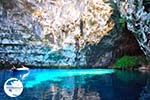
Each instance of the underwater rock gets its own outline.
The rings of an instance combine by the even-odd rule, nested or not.
[[[148,78],[146,84],[143,88],[143,90],[140,94],[140,96],[139,100],[149,100],[150,98],[150,83]]]

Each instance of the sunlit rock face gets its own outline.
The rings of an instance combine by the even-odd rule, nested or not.
[[[116,0],[115,1],[119,7],[123,18],[125,18],[126,22],[127,22],[127,26],[130,31],[132,31],[138,42],[141,48],[144,52],[146,56],[150,58],[150,10],[149,5],[150,7],[150,1],[148,0],[126,0],[122,1]]]
[[[113,30],[113,35],[111,32],[115,25],[113,19],[111,18],[113,11],[111,7],[109,2],[106,3],[102,0],[20,0],[22,1],[16,0],[6,0],[4,3],[0,4],[0,54],[1,62],[4,63],[8,61],[12,63],[23,62],[29,65],[43,66],[52,65],[69,65],[73,66],[80,65],[87,65],[91,55],[94,53],[87,53],[89,52],[87,47],[89,47],[93,45],[102,44],[101,50],[104,47],[109,49],[107,55],[104,51],[98,55],[104,54],[106,56],[110,54],[107,58],[112,57],[112,49],[114,46],[114,42],[119,36],[119,32]],[[101,64],[101,61],[97,62]],[[118,37],[115,39],[113,38]],[[110,0],[105,0],[106,1]]]
[[[44,41],[48,41],[48,45],[52,46],[56,46],[59,48],[61,48],[69,44],[74,44],[76,43],[76,39],[78,39],[79,45],[79,46],[84,47],[87,43],[87,42],[91,44],[98,43],[103,36],[108,34],[108,33],[113,27],[113,22],[109,19],[112,13],[112,9],[109,5],[104,3],[103,0],[53,0],[28,0],[27,4],[28,3],[34,5],[32,6],[33,12],[31,12],[32,18],[33,21],[37,22],[37,23],[34,28],[35,28],[35,34],[36,34]]]

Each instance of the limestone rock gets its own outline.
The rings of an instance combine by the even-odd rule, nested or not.
[[[102,66],[110,61],[110,63],[113,56],[113,50],[115,47],[115,41],[119,39],[121,35],[120,27],[117,22],[117,18],[111,16],[119,16],[118,12],[115,12],[117,8],[112,8],[112,0],[20,0],[22,1],[16,0],[11,0],[11,7],[8,1],[4,4],[0,4],[0,35],[3,37],[0,37],[0,61],[7,61],[11,63],[18,63],[16,62],[25,63],[28,65],[42,66],[57,65],[68,65],[72,66],[83,65],[90,65],[89,63],[90,59],[95,56],[95,62],[98,61],[98,66],[101,65]]]
[[[118,2],[116,2],[119,8],[120,8],[120,12],[122,16],[122,17],[126,19],[128,29],[133,32],[133,33],[137,40],[141,48],[147,57],[150,58],[150,9],[149,11],[150,2],[147,0],[127,0],[123,1],[115,0]]]

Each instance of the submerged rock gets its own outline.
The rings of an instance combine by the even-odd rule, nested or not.
[[[143,87],[143,90],[140,94],[140,96],[139,100],[149,100],[150,98],[150,80],[149,82],[150,79],[147,79],[147,81],[145,87]]]

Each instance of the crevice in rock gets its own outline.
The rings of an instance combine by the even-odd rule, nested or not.
[[[117,49],[116,47],[114,54],[115,52],[115,56],[118,57],[116,58],[121,57],[126,55],[131,56],[139,56],[144,55],[144,54],[139,45],[135,37],[132,32],[127,29],[127,27],[125,27],[123,31],[122,37],[121,37],[119,41],[117,41],[118,45]]]

